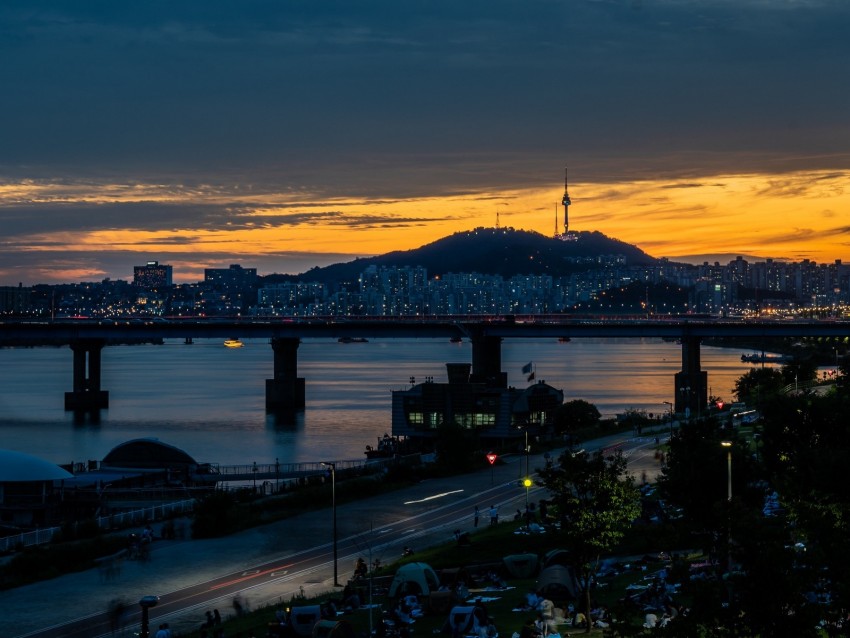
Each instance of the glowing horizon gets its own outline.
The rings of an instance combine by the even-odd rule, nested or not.
[[[0,208],[14,207],[59,219],[66,209],[93,211],[85,225],[7,232],[4,242],[7,256],[26,254],[44,264],[32,274],[58,282],[132,278],[132,272],[109,272],[63,256],[87,254],[95,264],[99,253],[118,254],[140,266],[152,258],[174,266],[175,282],[194,282],[203,278],[203,269],[227,262],[255,268],[252,258],[265,264],[293,256],[322,265],[419,247],[457,232],[499,225],[551,235],[563,226],[562,187],[514,189],[429,197],[326,198],[307,192],[257,192],[212,185],[185,187],[173,185],[78,182],[59,184],[28,180],[0,185]],[[653,256],[686,262],[705,255],[740,255],[795,261],[809,259],[820,263],[849,259],[847,227],[838,212],[850,208],[850,195],[845,188],[849,172],[808,170],[782,174],[727,174],[695,179],[621,181],[617,183],[571,182],[570,230],[595,231],[636,246]],[[21,270],[0,269],[3,286],[21,280]],[[260,273],[277,272],[258,267]]]

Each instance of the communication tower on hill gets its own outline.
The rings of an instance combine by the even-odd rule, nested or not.
[[[558,204],[555,205],[555,238],[564,241],[578,241],[578,234],[569,232],[569,207],[571,204],[571,199],[568,192],[568,169],[565,167],[565,187],[563,196],[561,202],[564,208],[564,216],[563,233],[558,233]]]
[[[569,231],[569,207],[571,204],[571,200],[568,191],[568,170],[565,166],[565,188],[561,203],[564,208],[564,230],[563,235],[568,237]]]

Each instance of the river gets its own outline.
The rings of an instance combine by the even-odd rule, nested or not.
[[[272,377],[272,351],[267,341],[249,339],[241,349],[224,348],[221,341],[197,340],[191,346],[176,340],[159,345],[110,346],[104,349],[102,359],[102,388],[109,391],[109,409],[101,411],[99,421],[75,423],[73,415],[64,411],[64,393],[72,388],[72,355],[69,348],[0,348],[0,447],[30,454],[58,464],[102,459],[114,446],[134,438],[151,437],[183,449],[200,462],[228,464],[319,461],[363,458],[364,448],[390,429],[391,391],[410,387],[410,376],[421,382],[429,375],[438,383],[446,380],[445,362],[471,362],[471,344],[428,339],[376,339],[366,343],[341,344],[331,340],[305,339],[299,347],[298,374],[306,379],[306,408],[293,422],[280,423],[265,412],[265,379]],[[537,378],[565,391],[565,400],[584,399],[596,405],[604,417],[632,408],[657,413],[670,409],[662,402],[674,400],[674,375],[681,367],[681,346],[655,339],[574,339],[566,344],[551,340],[516,339],[502,343],[502,369],[507,372],[509,385],[521,387],[529,383],[521,368],[531,362]],[[740,361],[741,350],[701,347],[701,361],[712,393],[730,402],[735,380],[751,366]]]

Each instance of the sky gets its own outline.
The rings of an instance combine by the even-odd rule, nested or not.
[[[149,0],[3,0],[0,14],[0,286],[132,278],[133,267],[153,260],[173,265],[175,283],[203,280],[203,269],[239,264],[266,273],[302,273],[313,267],[411,248],[475,227],[512,227],[551,235],[563,225],[564,168],[569,168],[570,230],[596,231],[636,245],[654,256],[695,263],[729,259],[850,260],[850,1],[837,0]]]

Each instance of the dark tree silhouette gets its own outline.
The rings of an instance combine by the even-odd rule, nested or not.
[[[570,562],[582,588],[582,604],[587,620],[587,631],[590,632],[590,588],[591,578],[597,569],[600,555],[613,549],[641,512],[640,495],[632,478],[626,475],[626,459],[619,453],[605,457],[601,452],[591,454],[583,451],[574,454],[569,452],[563,453],[555,464],[539,469],[537,483],[547,488],[552,495],[550,510],[560,522],[559,540],[563,542],[570,557]]]

